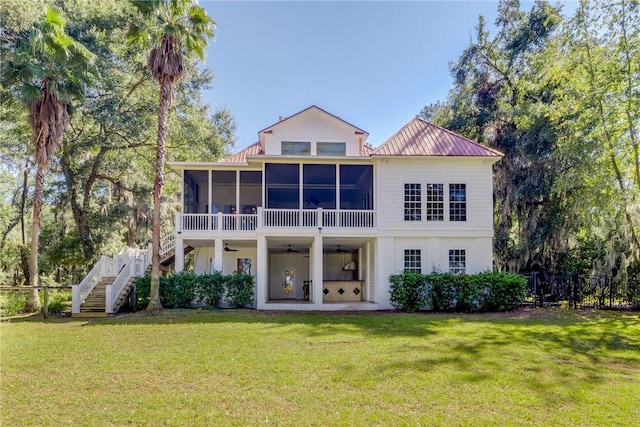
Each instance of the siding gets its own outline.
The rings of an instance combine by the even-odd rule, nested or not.
[[[468,158],[423,158],[388,158],[378,160],[376,171],[376,205],[378,213],[378,227],[380,235],[411,236],[439,236],[472,237],[476,236],[493,237],[493,209],[492,162],[486,159]],[[445,221],[425,221],[425,188],[427,183],[443,183],[445,188]],[[449,183],[465,183],[467,192],[467,221],[459,221],[450,222],[448,218],[448,187]],[[404,221],[404,183],[420,183],[422,187],[422,203],[423,221]]]

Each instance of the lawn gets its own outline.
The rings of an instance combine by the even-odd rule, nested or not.
[[[508,314],[458,315],[379,313],[275,313],[246,310],[194,311],[168,311],[158,314],[134,314],[96,320],[23,318],[4,320],[0,325],[1,365],[1,426],[65,425],[82,426],[236,425],[241,426],[309,425],[313,426],[470,425],[542,425],[547,426],[640,425],[640,315],[636,313],[531,309]]]

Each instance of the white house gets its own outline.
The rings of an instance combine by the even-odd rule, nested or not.
[[[474,273],[492,269],[493,212],[492,167],[502,154],[418,118],[413,119],[375,150],[366,144],[367,132],[313,105],[260,131],[258,142],[218,163],[177,162],[168,165],[183,176],[183,209],[176,217],[176,271],[183,269],[185,247],[194,248],[196,273],[220,270],[224,273],[247,270],[256,277],[256,306],[260,309],[338,310],[343,309],[390,309],[388,276],[406,270],[422,272],[443,271]]]
[[[419,118],[413,119],[376,149],[367,145],[367,132],[316,106],[311,106],[258,132],[258,142],[216,163],[188,162],[170,162],[169,166],[183,177],[182,210],[175,217],[175,231],[166,242],[175,247],[175,271],[183,270],[185,252],[193,251],[196,273],[246,271],[256,277],[256,308],[261,309],[296,310],[373,310],[391,308],[388,276],[407,270],[429,273],[435,270],[459,273],[475,273],[492,269],[493,210],[492,165],[501,158],[502,154]]]

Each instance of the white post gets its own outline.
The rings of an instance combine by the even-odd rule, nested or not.
[[[175,242],[174,252],[175,256],[175,272],[177,273],[183,271],[184,267],[184,248],[183,239],[180,237],[176,237]]]
[[[265,236],[258,236],[257,241],[257,263],[256,286],[256,309],[263,309],[267,301],[268,295],[268,271],[267,267],[268,259],[267,242]]]
[[[106,290],[105,299],[105,312],[108,313],[113,313],[113,305],[112,288],[112,284],[108,284],[110,285],[106,285],[105,290]]]
[[[220,237],[214,240],[214,270],[217,271],[223,272],[223,241]]]
[[[314,266],[313,271],[312,292],[313,304],[319,305],[323,303],[323,238],[321,234],[314,236],[313,249],[313,260]]]
[[[77,285],[72,285],[72,314],[76,314],[80,313],[80,304],[81,306],[80,295],[79,286]]]
[[[261,229],[263,226],[263,209],[262,207],[258,207],[257,210],[257,229]]]
[[[181,214],[180,212],[176,212],[175,215],[175,231],[177,232],[182,231],[182,227]]]

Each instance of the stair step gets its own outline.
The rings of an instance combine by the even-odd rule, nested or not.
[[[111,315],[110,314],[103,311],[101,312],[82,312],[74,314],[73,313],[73,317],[78,318],[101,318],[108,317]]]

